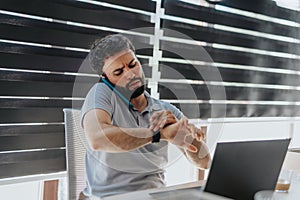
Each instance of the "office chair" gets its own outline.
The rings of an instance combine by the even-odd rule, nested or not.
[[[65,129],[66,153],[67,167],[68,192],[67,197],[68,200],[77,200],[80,192],[83,190],[86,184],[85,163],[85,157],[87,141],[86,140],[85,135],[80,123],[81,111],[74,109],[63,109],[64,113]]]

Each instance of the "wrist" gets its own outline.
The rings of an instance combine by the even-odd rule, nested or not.
[[[161,138],[159,139],[163,140],[167,140],[167,137],[165,136],[166,130],[165,132],[165,128],[164,128],[160,130]]]
[[[151,139],[151,143],[159,143],[161,139],[161,135],[160,131],[162,131],[160,129],[156,131],[151,130],[149,126],[148,128],[148,131],[150,131],[151,135],[149,138]]]
[[[179,128],[179,124],[177,121],[176,123],[169,125],[165,127],[160,130],[161,134],[161,139],[169,141],[172,141],[176,135],[180,127]]]
[[[158,131],[153,132],[152,135],[152,143],[159,143],[161,138],[161,134],[159,129]]]

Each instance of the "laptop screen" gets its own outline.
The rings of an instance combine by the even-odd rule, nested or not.
[[[255,193],[261,190],[274,190],[277,180],[279,174],[291,139],[284,139],[282,140],[249,141],[245,142],[236,142],[218,143],[216,149],[209,175],[204,191],[239,200],[252,200]]]

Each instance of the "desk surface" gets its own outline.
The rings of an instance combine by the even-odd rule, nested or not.
[[[300,199],[300,174],[296,175],[294,175],[292,180],[291,187],[288,193],[276,193],[276,195],[277,199],[282,200],[295,200]]]
[[[203,180],[198,182],[194,182],[173,186],[169,187],[152,189],[133,192],[128,193],[109,197],[103,198],[103,200],[118,200],[122,199],[123,200],[141,200],[139,199],[148,200],[156,200],[150,194],[150,193],[163,191],[167,191],[181,189],[191,188],[192,187],[205,185],[204,184]],[[293,178],[290,190],[288,193],[276,193],[276,197],[281,200],[293,200],[300,199],[300,175],[298,175]],[[219,197],[208,194],[205,195],[207,195],[207,199],[221,200],[225,200],[228,198]],[[204,194],[203,192],[202,195]]]
[[[150,195],[150,193],[163,191],[167,191],[180,189],[187,188],[204,185],[204,182],[202,181],[198,181],[200,182],[194,182],[183,184],[173,186],[162,188],[158,188],[145,190],[133,192],[131,192],[119,195],[112,196],[104,198],[102,199],[105,200],[121,200],[119,199],[126,200],[141,200],[139,199],[147,200],[151,200],[155,199]]]

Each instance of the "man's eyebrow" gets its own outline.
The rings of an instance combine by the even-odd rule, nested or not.
[[[125,67],[123,66],[121,67],[120,67],[114,70],[113,72],[115,72],[123,69]],[[128,65],[131,65],[133,61],[134,62],[136,59],[137,58],[133,58],[129,63]]]
[[[129,63],[128,65],[132,64],[132,61],[133,63],[136,59],[137,58],[133,58]]]

